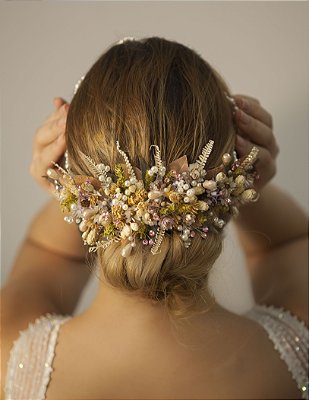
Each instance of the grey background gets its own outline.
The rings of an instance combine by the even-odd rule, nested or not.
[[[47,200],[47,195],[32,179],[29,173],[32,139],[36,130],[53,109],[52,100],[56,95],[71,100],[75,83],[110,44],[126,36],[145,37],[154,35],[176,40],[195,49],[221,73],[234,93],[244,93],[259,99],[264,107],[272,113],[274,121],[274,130],[281,150],[278,160],[278,172],[274,181],[293,195],[303,207],[307,209],[308,199],[308,79],[309,64],[308,43],[308,24],[309,4],[304,2],[87,2],[13,2],[1,2],[0,38],[1,42],[1,176],[2,285],[4,283],[27,227],[34,215]],[[252,295],[239,246],[233,226],[228,226],[225,250],[211,273],[211,284],[219,302],[232,310],[242,312],[252,305]],[[95,294],[97,283],[93,278],[85,290],[76,312],[81,312],[89,303]]]

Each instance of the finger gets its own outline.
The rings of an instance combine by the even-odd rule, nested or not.
[[[45,179],[41,177],[46,175],[46,170],[51,167],[55,167],[51,161],[58,162],[63,155],[66,149],[66,144],[65,135],[63,134],[56,140],[39,152],[34,153],[30,168],[31,173],[36,180],[41,184],[42,184]]]
[[[62,104],[58,109],[53,112],[45,119],[43,123],[46,123],[54,120],[58,118],[62,115],[67,114],[69,108],[69,104],[65,103],[66,104]]]
[[[66,114],[65,114],[45,124],[37,130],[34,138],[33,149],[34,152],[43,150],[41,149],[53,142],[57,137],[65,132],[66,122]]]
[[[248,114],[257,119],[266,125],[273,129],[273,122],[271,114],[261,106],[259,101],[256,99],[249,96],[241,95],[234,95],[233,97],[238,107]]]
[[[259,149],[258,158],[255,165],[257,172],[260,176],[258,181],[255,184],[256,188],[260,188],[274,176],[276,172],[276,166],[275,161],[272,156],[270,152],[266,149],[264,147],[258,146],[247,140],[239,135],[236,135],[236,148],[239,158],[243,157],[249,154],[253,146],[257,147]]]
[[[260,101],[257,98],[243,94],[234,94],[236,95],[232,95],[235,100],[237,99],[240,100],[243,98],[247,100],[257,104],[258,105],[260,105]]]
[[[67,101],[64,99],[60,97],[55,97],[53,100],[54,107],[57,109],[59,109],[62,105],[67,104]]]
[[[279,149],[275,137],[271,128],[253,117],[249,115],[238,109],[235,114],[235,117],[237,125],[241,130],[242,133],[248,136],[249,140],[259,145],[264,147],[269,150],[273,157],[277,156]]]

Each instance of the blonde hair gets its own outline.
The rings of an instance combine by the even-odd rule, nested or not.
[[[152,143],[158,145],[167,166],[172,161],[186,154],[189,163],[194,162],[210,138],[216,143],[207,163],[207,169],[219,166],[223,153],[233,151],[235,138],[231,107],[225,96],[225,92],[230,95],[227,85],[219,74],[193,50],[179,43],[156,37],[138,40],[128,41],[111,46],[91,67],[72,100],[68,114],[66,132],[68,149],[72,171],[77,174],[92,175],[78,153],[79,149],[96,161],[110,165],[112,169],[121,160],[115,144],[117,139],[129,156],[132,164],[142,170],[152,164],[149,148]],[[124,260],[120,253],[120,243],[114,243],[105,250],[98,249],[97,257],[105,280],[112,286],[144,297],[164,305],[171,317],[178,318],[187,318],[194,313],[206,311],[208,305],[207,292],[207,279],[209,271],[222,250],[222,234],[209,233],[206,240],[196,236],[189,248],[185,248],[178,234],[166,235],[158,255],[152,255],[148,248],[139,243],[131,256]]]

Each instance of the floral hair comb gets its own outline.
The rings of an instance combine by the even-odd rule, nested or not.
[[[125,163],[116,165],[113,172],[109,166],[102,163],[96,164],[92,158],[78,151],[91,172],[93,176],[73,175],[70,171],[67,152],[65,169],[53,161],[56,169],[48,169],[46,178],[53,182],[56,196],[60,202],[62,211],[69,213],[64,218],[67,223],[77,222],[85,245],[89,245],[89,253],[101,247],[105,250],[111,243],[121,241],[123,245],[121,255],[127,258],[138,241],[142,241],[144,246],[150,246],[152,255],[158,253],[166,232],[174,232],[180,235],[185,247],[189,247],[194,236],[199,235],[206,240],[208,232],[220,232],[225,225],[227,215],[237,215],[239,206],[244,203],[258,200],[258,194],[253,187],[254,180],[257,176],[254,166],[259,150],[255,145],[246,157],[238,159],[234,150],[233,155],[226,153],[222,156],[222,165],[207,171],[205,167],[215,141],[209,139],[195,163],[188,165],[186,156],[179,158],[166,167],[162,161],[159,147],[155,144],[150,147],[154,149],[154,165],[146,171],[144,177],[139,169],[132,166],[126,153],[121,149],[118,141],[116,142],[118,151]]]

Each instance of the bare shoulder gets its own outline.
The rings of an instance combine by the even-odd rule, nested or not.
[[[74,317],[61,328],[59,337],[52,378],[47,393],[47,400],[57,400],[60,395],[69,398],[91,398],[95,399],[108,398],[185,398],[189,399],[196,398],[284,398],[288,395],[290,399],[299,397],[299,391],[289,372],[262,327],[250,319],[223,310],[211,323],[205,323],[198,340],[194,337],[194,349],[169,340],[165,335],[151,335],[147,332],[142,332],[136,337],[124,332],[114,332],[108,327],[99,333],[88,329]]]
[[[308,237],[301,237],[279,246],[268,252],[262,256],[253,259],[248,267],[251,271],[253,287],[255,298],[258,303],[266,303],[271,304],[277,307],[282,307],[298,317],[308,325]]]

